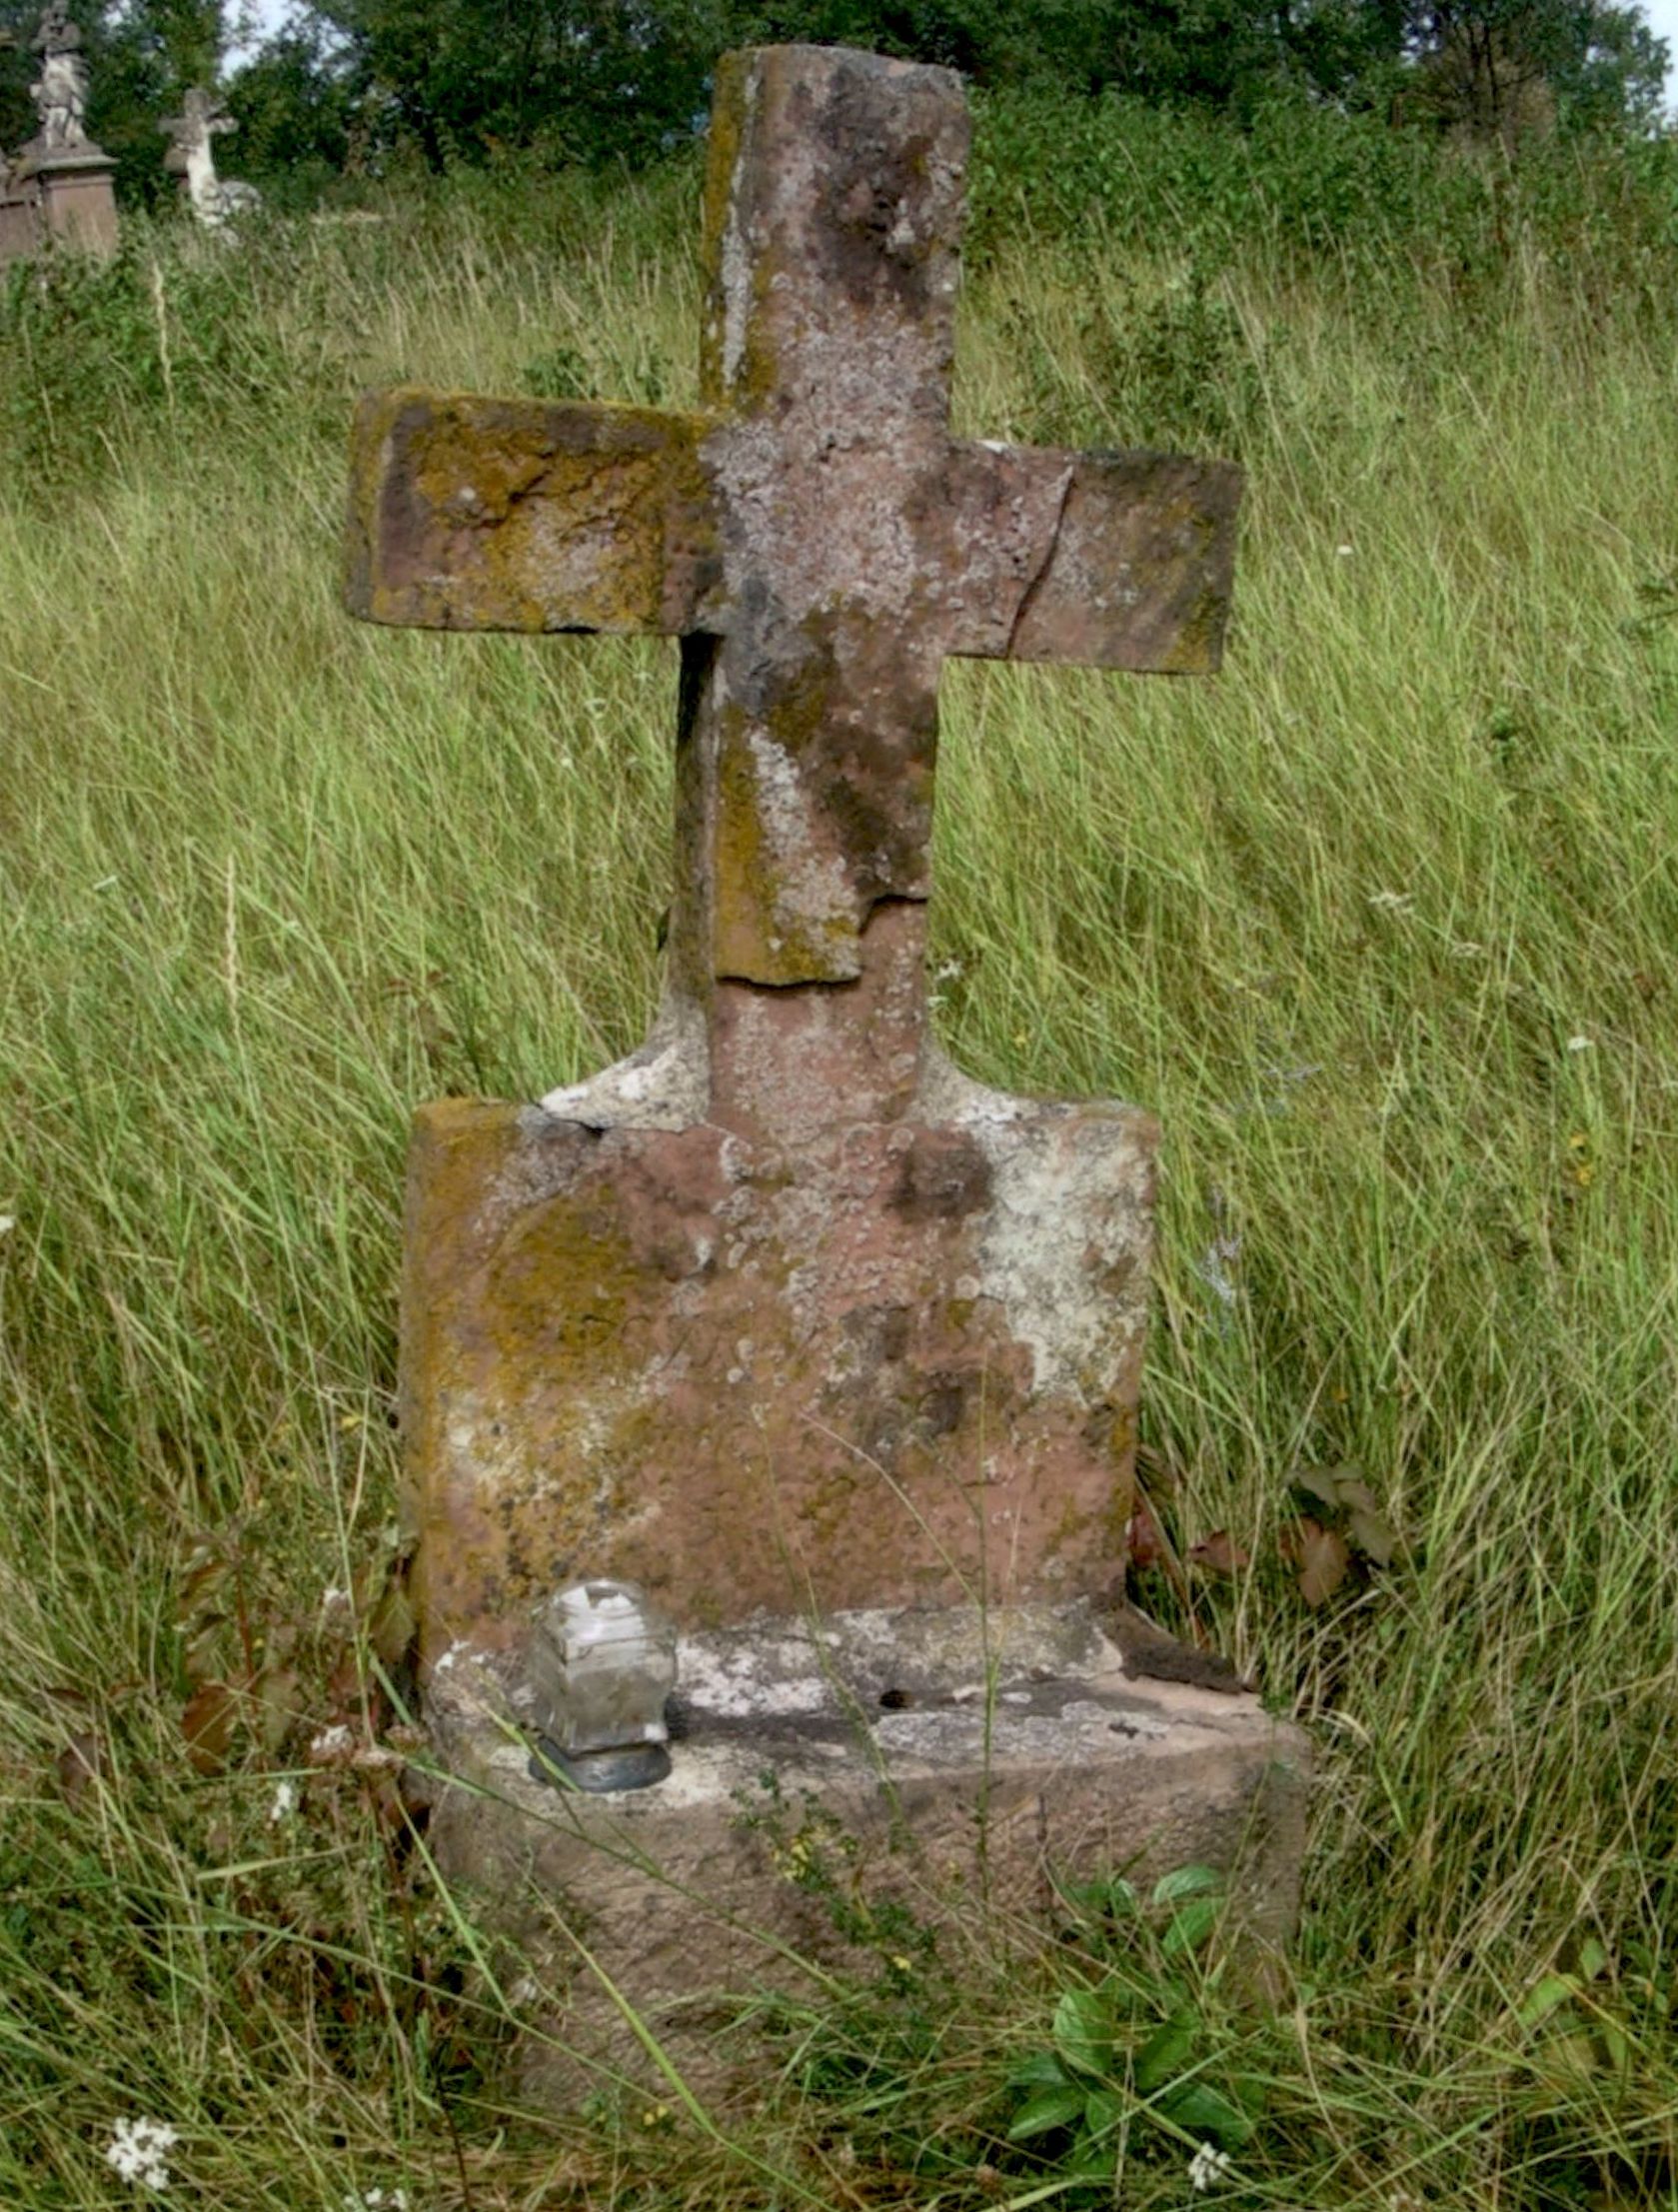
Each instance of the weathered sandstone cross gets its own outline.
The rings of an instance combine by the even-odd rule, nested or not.
[[[927,1037],[923,952],[939,665],[948,654],[1166,672],[1215,668],[1228,601],[1239,474],[1232,467],[1136,453],[1078,454],[953,440],[947,422],[967,113],[954,75],[840,49],[778,47],[730,56],[720,68],[705,211],[709,286],[699,413],[391,391],[364,401],[357,432],[348,598],[373,621],[449,629],[674,633],[682,639],[675,890],[665,1007],[645,1047],[603,1075],[530,1107],[452,1101],[422,1109],[410,1158],[402,1406],[425,1640],[517,1652],[534,1600],[584,1573],[638,1578],[690,1627],[801,1609],[1088,1592],[1121,1565],[1146,1288],[1154,1122],[1128,1106],[1031,1103],[983,1090],[949,1067]]]

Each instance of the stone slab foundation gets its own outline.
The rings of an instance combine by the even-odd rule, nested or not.
[[[892,1898],[949,1939],[1023,1957],[1053,1936],[1065,1885],[1123,1869],[1140,1881],[1189,1863],[1225,1870],[1244,1948],[1259,1979],[1295,1921],[1310,1760],[1304,1736],[1246,1695],[1132,1676],[1089,1603],[999,1611],[855,1611],[811,1624],[782,1620],[684,1638],[672,1777],[651,1789],[593,1796],[535,1779],[518,1709],[529,1695],[463,1644],[433,1670],[429,1707],[442,1770],[429,1777],[431,1850],[508,1948],[507,1981],[528,2003],[515,2067],[528,2098],[558,2108],[620,2083],[671,2094],[626,2006],[694,2092],[721,2107],[761,2086],[767,2055],[734,2020],[765,1990],[818,1998],[820,1970],[844,1967],[848,1955],[800,1853],[839,1849],[845,1882],[871,1904]]]

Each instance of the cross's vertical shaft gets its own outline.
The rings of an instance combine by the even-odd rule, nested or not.
[[[687,642],[679,773],[682,837],[676,934],[678,976],[712,1011],[712,1110],[722,1121],[793,1135],[811,1119],[893,1118],[911,1096],[922,1012],[921,960],[942,627],[926,604],[938,474],[945,464],[966,113],[954,76],[845,52],[779,49],[728,57],[719,86],[707,198],[708,307],[703,350],[703,397],[727,422],[706,450],[722,493],[722,565],[729,618],[721,636]]]

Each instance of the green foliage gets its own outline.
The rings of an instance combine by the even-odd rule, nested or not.
[[[1529,147],[1516,168],[1415,133],[1392,131],[1381,118],[1281,98],[1262,102],[1242,129],[1204,113],[1163,111],[1126,97],[1076,104],[1025,91],[980,100],[969,227],[972,250],[982,257],[1024,225],[1090,250],[1105,241],[1145,251],[1169,244],[1202,270],[1217,271],[1258,250],[1297,265],[1324,262],[1380,277],[1384,295],[1408,273],[1449,281],[1458,305],[1472,305],[1522,249],[1560,260],[1603,292],[1643,290],[1678,238],[1678,139],[1623,144],[1563,139]]]
[[[1018,2101],[1006,2131],[1010,2143],[1034,2142],[1056,2169],[1082,2182],[1111,2182],[1123,2154],[1139,2158],[1208,2141],[1228,2153],[1248,2141],[1264,2102],[1262,2084],[1229,2062],[1237,2041],[1218,1996],[1218,1975],[1195,1970],[1217,1927],[1224,1900],[1223,1879],[1215,1870],[1189,1865],[1159,1879],[1144,1900],[1123,1876],[1071,1887],[1065,1894],[1083,1917],[1072,1939],[1098,1973],[1096,1979],[1064,1989],[1054,2004],[1049,2040],[1019,2060],[1008,2080]]]
[[[1547,130],[1557,118],[1589,127],[1648,127],[1659,115],[1669,48],[1652,32],[1642,8],[1609,0],[1405,0],[1404,47],[1415,66],[1402,93],[1419,116],[1512,146],[1524,135]]]
[[[0,358],[11,370],[0,383],[0,438],[29,489],[37,495],[96,479],[108,465],[111,428],[124,420],[239,419],[284,387],[296,393],[292,368],[268,321],[254,310],[259,290],[252,267],[223,254],[181,256],[149,250],[137,234],[119,258],[107,265],[68,255],[37,266],[18,263],[0,275]]]
[[[937,1932],[903,1857],[902,1920],[870,1920],[851,1987],[776,2017],[760,2113],[719,2122],[720,2144],[627,2109],[622,2132],[533,2120],[485,2085],[509,2021],[469,1915],[392,1858],[373,1768],[274,1768],[276,1658],[323,1720],[349,1687],[316,1627],[328,1585],[353,1595],[357,1653],[384,1631],[364,1601],[398,1497],[393,1405],[403,1134],[414,1102],[451,1091],[525,1098],[600,1066],[644,1034],[668,883],[674,667],[649,643],[408,637],[347,623],[335,599],[347,420],[358,389],[397,379],[691,403],[697,304],[693,160],[617,182],[510,157],[373,193],[383,224],[275,224],[237,254],[141,221],[110,277],[33,270],[0,309],[0,909],[6,929],[0,1009],[0,2203],[107,2205],[112,2118],[141,2110],[183,2128],[180,2194],[236,2212],[323,2212],[400,2181],[413,2203],[762,2207],[773,2155],[776,2203],[982,2206],[1074,2195],[1090,2118],[1009,2144],[1023,2052],[1113,2095],[1069,2060],[1103,2036],[1133,2064],[1188,1991],[1200,2081],[1258,2124],[1235,2154],[1235,2201],[1338,2207],[1667,2205],[1678,2169],[1671,1731],[1678,1560],[1662,1540],[1678,1446],[1671,732],[1678,727],[1678,451],[1669,432],[1678,304],[1673,148],[1534,147],[1515,164],[1308,109],[1234,125],[1112,101],[1060,110],[1067,192],[1046,120],[1009,181],[997,135],[1058,111],[1012,88],[983,102],[980,236],[962,299],[955,410],[962,435],[1156,438],[1226,419],[1249,464],[1232,644],[1215,683],[957,664],[942,675],[933,953],[944,1042],[975,1076],[1021,1093],[1135,1098],[1165,1129],[1141,1429],[1183,1572],[1159,1597],[1311,1728],[1318,1761],[1302,1936],[1276,2016],[1227,2011],[1215,1938],[1161,1955],[1171,1905],[1147,1906],[1134,1996],[1111,1898],[1070,1912],[1075,1939],[1025,1961],[978,1897]],[[1126,2208],[1182,2212],[1187,2147],[1130,2092]],[[1352,1555],[1340,1587],[1314,1609],[1275,1563],[1303,1512]],[[1098,1994],[1091,2035],[1053,2034],[1067,1990]],[[839,1895],[852,1901],[843,1847],[816,1834]],[[281,1773],[302,1784],[296,1817],[270,1820]]]
[[[237,165],[239,172],[262,176],[265,200],[281,209],[304,208],[324,200],[344,173],[359,174],[365,165],[367,130],[362,103],[344,72],[334,66],[330,43],[320,19],[308,16],[265,41],[259,53],[238,70],[232,81],[227,107],[239,126]]]

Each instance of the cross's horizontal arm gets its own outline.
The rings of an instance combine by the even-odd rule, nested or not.
[[[354,613],[383,623],[455,630],[688,634],[729,630],[715,462],[731,431],[718,417],[598,404],[480,398],[405,388],[365,398],[355,426],[347,597]],[[1198,673],[1217,668],[1230,596],[1241,473],[1234,465],[1139,452],[1085,453],[953,441],[923,494],[938,519],[929,536],[946,551],[927,579],[942,608],[916,610],[912,618],[942,632],[942,651],[968,657],[1073,663],[1143,672]]]
[[[679,634],[707,628],[707,599],[721,587],[715,503],[698,449],[715,424],[708,416],[602,404],[489,399],[403,388],[365,396],[354,429],[346,594],[351,611],[369,621],[437,629]]]
[[[1140,672],[1209,673],[1218,668],[1231,596],[1241,470],[1233,464],[1137,451],[1082,452],[958,442],[952,445],[946,492],[954,537],[946,651],[961,656],[1075,664]]]

